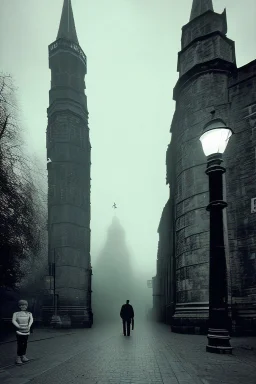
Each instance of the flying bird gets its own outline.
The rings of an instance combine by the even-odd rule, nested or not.
[[[115,209],[117,208],[116,203],[114,203],[112,207]]]
[[[50,158],[47,159],[47,164],[52,162]]]

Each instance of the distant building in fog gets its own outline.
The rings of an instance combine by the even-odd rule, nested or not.
[[[178,65],[179,77],[172,96],[177,103],[171,127],[172,138],[167,151],[166,163],[167,167],[167,180],[170,190],[170,197],[167,205],[169,214],[164,208],[159,228],[159,244],[157,270],[155,285],[160,298],[155,303],[155,310],[159,319],[172,324],[172,330],[180,332],[193,331],[196,327],[205,328],[208,315],[209,265],[209,215],[205,209],[209,201],[208,186],[208,179],[205,174],[206,162],[199,139],[202,130],[206,123],[213,119],[221,119],[235,132],[224,155],[224,165],[226,169],[226,200],[229,206],[224,212],[224,223],[228,241],[226,245],[228,270],[229,297],[232,314],[238,328],[251,330],[256,327],[256,242],[255,237],[256,215],[251,208],[251,200],[256,197],[255,160],[256,134],[256,60],[237,69],[234,42],[226,37],[227,29],[226,10],[221,15],[214,12],[211,0],[193,0],[190,20],[182,29],[181,50],[178,55]],[[165,240],[169,231],[169,241]],[[174,297],[174,307],[171,301]]]
[[[132,304],[133,280],[133,275],[131,261],[131,257],[126,242],[124,229],[121,225],[117,217],[114,217],[110,226],[108,229],[106,242],[98,258],[94,264],[94,273],[92,301],[94,310],[94,317],[95,321],[100,321],[109,320],[107,321],[119,320],[119,314],[121,306],[128,298]]]
[[[117,217],[114,217],[110,226],[107,231],[107,238],[102,250],[94,264],[93,272],[92,301],[94,312],[94,316],[95,322],[108,321],[120,321],[119,313],[121,306],[128,298],[134,308],[136,320],[140,318],[145,319],[150,309],[152,309],[152,288],[148,288],[147,283],[148,276],[146,271],[141,271],[136,269],[136,259],[134,260],[127,243],[125,231]],[[142,257],[146,260],[145,255],[136,255]]]

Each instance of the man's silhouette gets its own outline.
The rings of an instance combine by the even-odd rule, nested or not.
[[[130,336],[130,331],[131,321],[133,320],[134,316],[134,312],[133,308],[129,303],[129,299],[128,301],[127,299],[126,304],[122,305],[120,313],[120,317],[122,318],[123,324],[123,332],[124,336]]]

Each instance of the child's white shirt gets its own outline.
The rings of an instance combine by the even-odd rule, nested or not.
[[[13,315],[13,320],[16,320],[20,327],[20,329],[17,329],[16,332],[19,335],[30,335],[30,329],[28,326],[30,319],[32,316],[33,315],[29,312],[25,311],[18,311],[20,312],[15,312]]]

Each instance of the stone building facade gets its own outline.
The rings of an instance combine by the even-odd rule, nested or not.
[[[157,269],[156,281],[160,277],[166,281],[170,272],[164,265],[172,265],[175,271],[168,289],[173,291],[175,312],[170,321],[173,331],[184,332],[205,331],[207,327],[208,310],[209,250],[209,214],[205,209],[209,201],[208,178],[205,173],[206,161],[199,138],[206,123],[214,119],[221,119],[234,131],[224,155],[224,165],[227,171],[225,176],[226,182],[225,196],[228,206],[224,213],[224,224],[226,236],[230,312],[236,329],[246,330],[255,330],[256,324],[256,242],[255,238],[256,214],[251,211],[252,199],[256,197],[256,182],[255,175],[256,159],[255,155],[256,133],[256,60],[240,68],[236,66],[235,43],[226,36],[227,30],[226,10],[221,14],[214,13],[212,0],[193,0],[190,21],[182,29],[181,50],[178,55],[178,67],[179,77],[172,96],[176,102],[176,108],[171,126],[172,139],[168,147],[166,160],[167,172],[167,182],[170,188],[170,212],[167,226],[171,228],[173,246],[167,251],[162,252],[162,261]]]
[[[153,300],[154,316],[157,321],[170,323],[174,310],[174,291],[172,288],[172,283],[174,280],[174,268],[172,255],[173,239],[173,232],[171,229],[170,223],[171,207],[169,200],[164,207],[158,229],[159,239],[157,257],[157,275],[153,279]]]
[[[88,120],[87,98],[84,92],[85,86],[84,78],[87,72],[87,59],[78,42],[71,3],[71,0],[64,0],[60,24],[56,41],[49,46],[49,67],[51,71],[51,88],[49,94],[48,122],[47,133],[48,183],[48,222],[49,262],[55,262],[56,280],[56,293],[58,297],[58,314],[68,314],[71,318],[72,324],[82,324],[89,327],[91,323],[91,271],[90,248],[90,184],[91,148],[89,135]],[[52,313],[52,305],[46,305],[43,310],[46,317]]]

